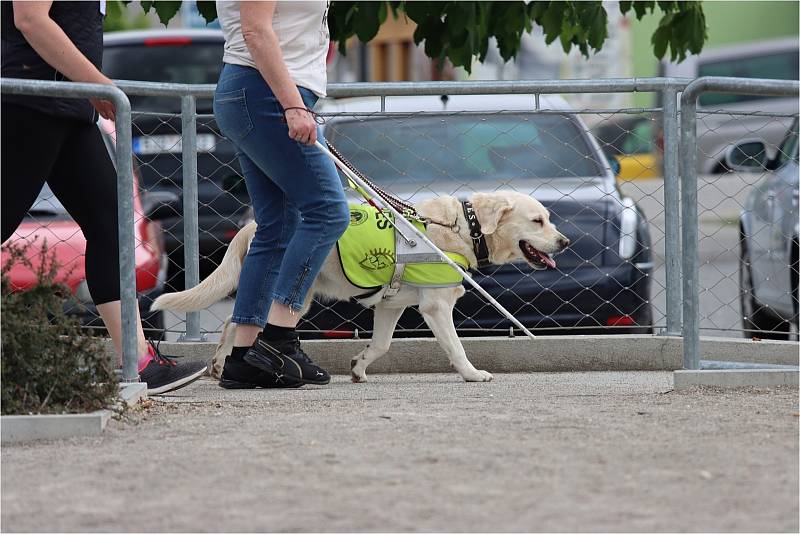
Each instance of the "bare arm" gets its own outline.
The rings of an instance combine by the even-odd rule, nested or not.
[[[85,57],[57,24],[50,18],[49,13],[52,1],[24,1],[14,0],[14,23],[17,29],[22,33],[26,40],[41,58],[72,81],[105,84],[112,84],[111,80],[104,75]],[[91,99],[92,103],[104,118],[113,118],[113,105],[106,101]]]
[[[276,1],[265,2],[242,2],[240,9],[242,32],[246,44],[259,71],[284,109],[296,107],[306,108],[298,90],[290,76],[281,52],[278,39],[272,27],[272,22]],[[302,110],[287,110],[286,117],[290,137],[303,143],[312,144],[316,141],[316,124],[310,114]]]

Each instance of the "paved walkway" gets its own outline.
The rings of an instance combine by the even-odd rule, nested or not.
[[[798,531],[798,424],[797,389],[671,392],[671,373],[612,373],[500,374],[489,384],[465,384],[454,374],[406,375],[371,375],[368,383],[355,385],[338,376],[330,386],[290,391],[224,391],[206,379],[113,422],[101,438],[2,447],[2,530],[116,531]]]

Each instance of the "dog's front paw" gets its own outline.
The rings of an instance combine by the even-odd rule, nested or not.
[[[219,361],[215,356],[209,363],[207,373],[213,378],[218,380],[221,378],[222,370],[224,363]]]
[[[492,380],[493,376],[489,372],[481,370],[474,370],[474,372],[462,375],[463,379],[467,382],[488,382]]]
[[[353,359],[351,362],[351,381],[354,383],[360,383],[366,381],[366,374],[365,369],[360,368],[359,364],[359,360]]]

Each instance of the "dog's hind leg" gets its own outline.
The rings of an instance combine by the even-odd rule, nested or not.
[[[389,349],[397,322],[405,309],[405,307],[387,307],[383,302],[376,305],[374,312],[374,319],[373,336],[368,346],[358,355],[352,358],[351,363],[351,380],[356,383],[366,381],[366,368],[374,361],[385,354]]]
[[[438,342],[448,355],[451,364],[466,382],[486,382],[492,380],[492,375],[486,371],[476,369],[468,360],[463,347],[459,339],[453,323],[453,308],[458,298],[464,294],[463,286],[458,288],[427,289],[421,292],[419,311],[434,334]]]
[[[213,357],[209,366],[209,372],[210,376],[216,379],[220,379],[225,360],[232,351],[235,333],[236,324],[231,322],[232,316],[228,316],[223,326],[220,339],[217,346]]]

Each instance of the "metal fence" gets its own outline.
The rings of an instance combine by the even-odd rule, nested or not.
[[[480,270],[476,278],[529,328],[539,333],[647,332],[685,336],[686,368],[698,368],[697,341],[701,330],[710,334],[784,335],[784,323],[774,332],[746,328],[740,303],[752,296],[738,278],[749,259],[741,257],[740,215],[749,213],[747,198],[773,171],[746,172],[724,167],[731,143],[764,136],[769,154],[774,157],[797,115],[796,108],[768,113],[738,107],[735,111],[695,110],[694,101],[702,92],[797,96],[798,83],[763,80],[651,78],[566,81],[446,82],[330,85],[324,111],[326,136],[368,176],[406,200],[416,201],[432,195],[467,196],[474,191],[514,190],[542,199],[551,210],[554,222],[572,241],[571,249],[556,257],[558,270],[536,271],[522,263]],[[169,266],[164,292],[194,286],[216,265],[233,235],[248,218],[248,198],[234,150],[216,128],[210,105],[214,87],[121,81],[117,86],[129,96],[134,110],[127,127],[125,112],[118,114],[119,148],[116,159],[133,156],[140,190],[155,196],[171,192],[182,196],[182,207],[160,219]],[[370,335],[371,312],[352,303],[316,304],[299,326],[308,335],[343,337]],[[510,324],[470,292],[458,304],[454,319],[461,335],[515,333]],[[202,340],[218,331],[233,305],[231,301],[182,317],[166,313],[164,329],[183,340]],[[614,109],[570,107],[561,95],[645,92],[661,96],[657,107]],[[75,83],[2,81],[3,92],[51,91],[41,94],[86,96]],[[428,330],[420,316],[411,309],[402,318],[396,335],[418,335]],[[123,301],[133,298],[126,259]],[[134,235],[123,235],[123,243],[130,247]],[[785,266],[796,280],[796,263]]]

